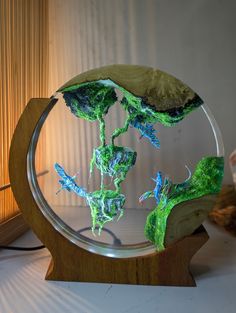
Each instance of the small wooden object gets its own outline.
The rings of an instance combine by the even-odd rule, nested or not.
[[[215,205],[213,209],[209,214],[209,217],[211,221],[222,227],[233,235],[236,236],[236,191],[234,186],[232,185],[224,185],[218,197]]]
[[[77,281],[84,282],[118,283],[127,284],[161,285],[182,286],[195,286],[195,282],[189,270],[189,264],[192,257],[208,239],[208,235],[203,227],[200,227],[197,232],[180,240],[159,253],[157,252],[147,256],[127,258],[113,258],[99,255],[86,251],[70,241],[61,234],[48,220],[38,206],[31,191],[27,175],[27,157],[32,137],[35,129],[40,119],[51,110],[57,100],[45,99],[31,99],[21,117],[16,128],[12,141],[10,152],[9,170],[12,189],[18,205],[22,212],[25,219],[39,238],[49,250],[52,256],[52,260],[46,275],[46,279],[51,280]],[[37,129],[38,133],[41,129]]]

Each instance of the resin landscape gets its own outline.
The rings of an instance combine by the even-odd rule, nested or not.
[[[57,91],[62,94],[66,104],[73,114],[77,117],[93,122],[97,121],[99,125],[100,146],[94,147],[90,165],[90,174],[92,179],[94,166],[100,171],[100,189],[90,191],[79,184],[79,175],[70,176],[62,166],[56,163],[54,168],[60,177],[61,190],[72,192],[85,199],[91,211],[92,228],[93,234],[98,228],[98,235],[102,230],[104,225],[109,222],[119,222],[119,218],[125,218],[125,207],[126,195],[122,193],[122,185],[129,171],[135,166],[137,154],[131,147],[120,146],[116,145],[116,138],[127,132],[132,128],[139,132],[141,140],[146,140],[156,148],[156,154],[161,148],[161,144],[158,138],[158,133],[153,126],[159,123],[167,127],[173,127],[194,110],[199,109],[203,103],[200,97],[190,88],[174,77],[161,71],[145,67],[126,65],[113,65],[89,71],[74,78]],[[139,201],[142,202],[151,197],[155,198],[156,204],[148,216],[143,230],[147,239],[155,245],[157,250],[161,250],[185,236],[192,234],[202,223],[213,206],[216,195],[220,191],[223,175],[224,161],[222,156],[206,156],[198,162],[192,174],[186,164],[186,179],[181,183],[176,183],[163,173],[159,171],[153,173],[153,189],[146,192],[140,196]],[[106,135],[106,126],[104,117],[118,100],[120,105],[126,112],[126,119],[123,126],[115,129],[108,139]],[[104,176],[109,176],[113,183],[113,188],[104,184]],[[117,98],[117,89],[122,95],[122,99]]]

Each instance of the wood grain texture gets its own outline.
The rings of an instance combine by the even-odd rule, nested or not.
[[[0,51],[0,140],[0,186],[4,185],[9,183],[8,170],[8,160],[10,143],[13,132],[19,117],[29,99],[33,96],[47,96],[48,82],[48,0],[0,0],[0,36],[1,40]],[[0,223],[4,221],[18,213],[18,209],[10,189],[0,192]],[[42,146],[38,151],[42,154]]]
[[[85,72],[75,77],[62,86],[58,91],[60,91],[67,87],[79,85],[79,84],[92,81],[109,79],[127,90],[132,94],[143,98],[147,104],[154,106],[157,111],[165,111],[173,108],[184,107],[189,102],[196,96],[195,92],[175,77],[157,69],[153,69],[150,67],[134,65],[118,64],[106,66]]]
[[[174,245],[168,247],[163,252],[155,253],[151,255],[140,257],[135,257],[123,259],[107,257],[88,252],[71,244],[62,245],[61,251],[52,250],[52,259],[45,279],[52,280],[109,283],[124,284],[151,285],[176,286],[196,286],[195,282],[189,270],[189,265],[193,256],[209,238],[205,230],[201,228],[198,233],[187,237],[181,240]]]
[[[48,221],[42,211],[38,208],[30,188],[27,176],[27,156],[33,132],[39,120],[43,113],[50,110],[55,103],[49,99],[31,99],[19,121],[13,136],[10,152],[10,157],[9,170],[12,187],[16,200],[26,220],[39,238],[42,241],[52,254],[52,260],[45,279],[54,280],[85,281],[90,282],[102,282],[153,285],[194,286],[195,283],[189,271],[189,264],[192,257],[208,239],[208,235],[203,228],[197,233],[181,240],[177,243],[169,247],[160,253],[155,253],[149,256],[123,259],[118,259],[97,255],[80,248],[60,234],[58,230]]]
[[[167,224],[165,236],[165,247],[169,245],[174,243],[180,239],[184,237],[192,234],[206,219],[209,213],[212,209],[216,201],[217,195],[208,195],[195,199],[185,201],[174,206],[169,215],[167,220]]]
[[[22,213],[18,213],[18,214],[14,216],[6,221],[0,224],[0,245],[7,245],[16,239],[28,230],[29,228],[24,219],[22,215]]]

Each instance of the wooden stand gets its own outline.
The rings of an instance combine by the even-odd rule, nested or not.
[[[185,238],[172,246],[169,247],[162,252],[142,257],[129,258],[125,259],[112,258],[98,255],[88,252],[78,247],[74,249],[71,247],[66,251],[51,251],[53,255],[46,277],[49,280],[57,280],[106,283],[127,284],[150,285],[181,286],[196,286],[195,282],[189,270],[190,261],[192,257],[208,239],[208,235],[203,227],[198,232],[191,236]]]
[[[31,99],[21,117],[16,128],[12,141],[10,152],[9,170],[12,189],[17,202],[26,220],[41,241],[42,241],[52,254],[52,260],[45,279],[54,280],[112,283],[156,285],[187,286],[195,286],[195,282],[189,271],[189,264],[192,257],[208,239],[208,235],[202,226],[195,234],[184,238],[160,253],[156,253],[147,256],[123,259],[111,258],[91,253],[77,246],[62,235],[48,220],[38,206],[31,191],[27,175],[27,157],[32,137],[37,124],[44,114],[47,114],[55,104],[56,100],[44,99]],[[40,132],[40,126],[36,131]]]

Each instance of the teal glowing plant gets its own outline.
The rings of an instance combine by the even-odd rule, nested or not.
[[[100,146],[94,148],[90,166],[90,173],[91,177],[95,166],[100,172],[101,178],[100,189],[90,192],[76,184],[75,178],[68,175],[60,165],[55,164],[55,169],[60,176],[61,189],[74,192],[79,196],[85,198],[91,211],[92,223],[92,231],[98,228],[100,233],[105,223],[113,221],[116,217],[118,221],[123,215],[126,197],[122,193],[122,183],[131,169],[135,165],[137,153],[130,148],[116,145],[115,139],[132,128],[140,132],[140,138],[147,140],[156,148],[160,149],[160,144],[154,124],[159,123],[170,128],[180,121],[189,113],[201,106],[203,102],[195,92],[174,77],[160,71],[142,67],[134,66],[117,65],[90,71],[76,77],[57,91],[62,93],[67,106],[75,116],[93,122],[98,120],[100,133]],[[156,206],[149,215],[145,227],[145,234],[148,239],[155,244],[158,250],[162,250],[166,245],[168,232],[167,221],[176,206],[184,202],[203,197],[210,194],[216,194],[220,189],[223,173],[223,157],[204,157],[197,165],[195,172],[191,175],[181,184],[174,184],[159,171],[154,180],[156,184],[154,190],[148,191],[139,198],[141,202],[150,197],[156,197]],[[107,141],[106,134],[105,116],[113,104],[118,101],[116,90],[122,94],[122,98],[119,102],[127,115],[123,127],[115,129]],[[114,184],[114,189],[108,189],[104,184],[104,175],[111,177]],[[188,230],[183,235],[188,234]],[[171,238],[167,244],[171,243]]]

